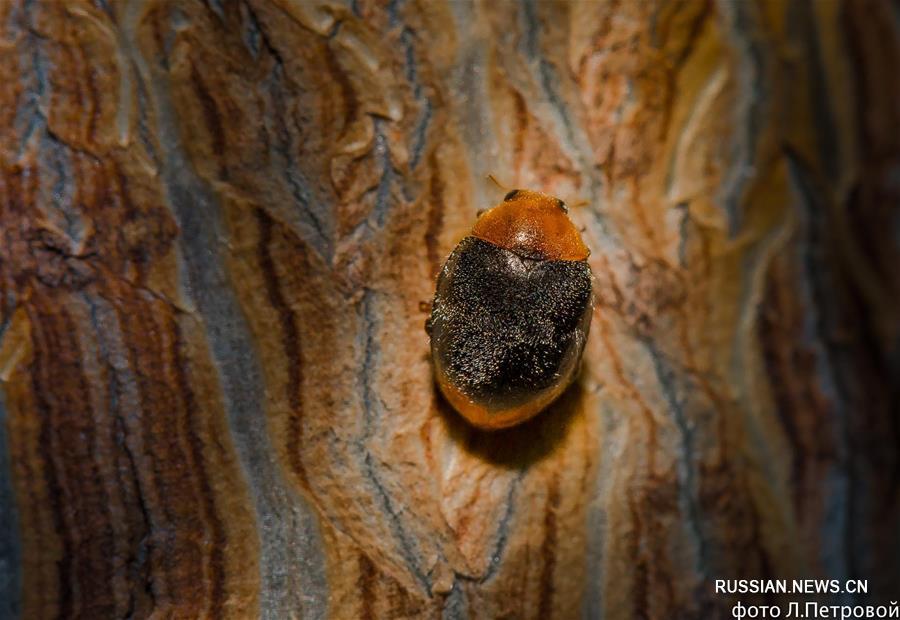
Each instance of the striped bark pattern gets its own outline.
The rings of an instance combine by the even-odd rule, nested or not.
[[[713,592],[714,578],[868,578],[870,602],[886,603],[900,581],[900,271],[900,109],[898,5],[890,0],[657,0],[548,1],[8,0],[0,8],[0,618],[682,618],[727,616],[734,599]],[[514,187],[541,189],[566,199],[589,247],[597,300],[581,378],[549,411],[521,427],[488,435],[466,426],[440,398],[433,384],[421,302],[431,298],[439,266],[482,210],[502,199],[487,173]]]

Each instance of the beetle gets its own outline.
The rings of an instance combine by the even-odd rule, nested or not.
[[[592,317],[592,273],[587,260],[590,253],[569,217],[564,201],[539,191],[511,190],[498,205],[480,214],[469,235],[462,239],[446,260],[439,274],[430,317],[426,322],[436,382],[449,404],[475,427],[491,430],[511,427],[532,418],[560,396],[577,376]]]

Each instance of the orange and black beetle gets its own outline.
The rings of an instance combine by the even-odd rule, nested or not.
[[[543,410],[567,388],[577,375],[592,316],[592,274],[586,259],[590,253],[567,215],[565,202],[537,191],[515,190],[508,193],[502,203],[480,215],[470,234],[457,245],[440,272],[430,318],[426,323],[437,382],[446,399],[468,422],[485,429],[500,429],[523,422]]]

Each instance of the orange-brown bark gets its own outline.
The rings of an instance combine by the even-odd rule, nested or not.
[[[895,5],[888,0],[500,2],[84,0],[33,2],[16,0],[0,6],[0,616],[51,617],[616,618],[722,617],[736,599],[713,593],[714,578],[868,578],[870,603],[896,600],[900,468],[898,219],[900,150],[900,42]],[[488,435],[465,424],[436,393],[419,303],[431,298],[439,265],[485,209],[503,197],[484,177],[491,172],[507,184],[589,203],[569,211],[590,252],[597,304],[580,380],[547,413],[520,427]]]

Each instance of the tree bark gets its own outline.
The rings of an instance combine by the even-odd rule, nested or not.
[[[0,617],[447,618],[728,618],[736,601],[785,605],[809,596],[717,594],[715,579],[868,579],[868,594],[835,597],[841,603],[887,604],[900,594],[900,311],[900,81],[900,7],[890,0],[581,2],[290,2],[286,0],[8,0],[0,12]],[[580,380],[549,410],[524,426],[491,434],[471,429],[436,395],[420,303],[430,299],[441,263],[483,210],[502,199],[488,173],[511,187],[534,188],[588,204],[569,210],[591,251],[596,308]]]

